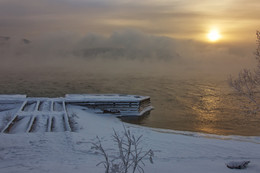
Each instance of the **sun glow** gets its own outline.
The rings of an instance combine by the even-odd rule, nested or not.
[[[209,41],[214,42],[218,41],[221,37],[221,36],[218,30],[214,29],[210,31],[207,36],[209,40]]]

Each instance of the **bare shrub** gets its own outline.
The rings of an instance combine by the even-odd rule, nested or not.
[[[248,103],[243,103],[243,107],[246,111],[246,112],[251,114],[255,114],[260,112],[260,32],[258,31],[256,32],[257,42],[257,48],[255,54],[257,62],[257,66],[255,70],[253,71],[252,71],[248,69],[244,69],[239,73],[237,78],[230,77],[229,82],[229,84],[239,95],[248,100]]]
[[[115,156],[111,155],[108,154],[109,149],[104,149],[104,148],[101,141],[99,137],[97,137],[97,142],[93,143],[92,144],[92,148],[103,156],[105,160],[98,163],[97,166],[101,165],[102,164],[103,165],[105,169],[105,173],[126,173],[130,171],[133,173],[137,170],[139,171],[137,172],[144,172],[143,166],[145,166],[144,162],[144,158],[149,158],[150,163],[153,163],[154,152],[150,149],[145,151],[140,145],[141,143],[142,135],[141,135],[137,137],[124,127],[124,131],[121,135],[117,132],[114,129],[114,134],[112,135],[112,139],[115,143],[117,147],[118,152]]]

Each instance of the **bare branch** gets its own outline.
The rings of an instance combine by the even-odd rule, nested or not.
[[[255,53],[258,64],[257,69],[252,72],[250,70],[246,69],[243,70],[239,73],[237,78],[235,79],[231,77],[229,79],[229,84],[239,95],[244,97],[244,98],[248,99],[249,103],[249,105],[248,105],[244,103],[244,107],[249,110],[247,112],[256,114],[254,113],[260,112],[260,103],[258,93],[259,95],[260,89],[260,32],[258,31],[256,32],[257,40],[257,46],[256,53]]]
[[[147,151],[143,151],[143,147],[139,147],[139,145],[141,141],[142,135],[135,137],[135,135],[131,134],[131,131],[126,129],[124,125],[124,130],[121,137],[115,130],[112,136],[114,142],[115,142],[118,149],[118,156],[114,156],[114,157],[110,159],[108,158],[113,156],[108,156],[107,152],[104,149],[99,138],[97,136],[97,142],[95,143],[91,143],[93,144],[92,149],[94,149],[98,151],[105,159],[105,161],[100,161],[97,165],[103,164],[106,170],[106,173],[127,173],[131,167],[133,173],[137,170],[139,171],[137,172],[144,172],[144,169],[141,167],[145,165],[143,161],[144,158],[148,157],[150,161],[150,163],[154,163],[152,159],[154,155],[154,153],[151,149]]]
[[[105,160],[105,161],[100,162],[96,165],[99,166],[101,164],[103,164],[106,170],[105,169],[105,173],[109,173],[110,167],[110,163],[109,158],[107,154],[102,145],[101,141],[97,135],[96,139],[97,137],[97,143],[92,143],[93,146],[90,148],[94,149],[100,153],[100,154],[104,156]]]

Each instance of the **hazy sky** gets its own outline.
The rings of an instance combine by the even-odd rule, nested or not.
[[[56,32],[65,31],[76,32],[84,35],[89,32],[95,32],[105,34],[109,34],[114,31],[127,28],[137,29],[150,34],[162,35],[180,38],[188,38],[192,39],[205,40],[206,33],[212,28],[217,27],[223,35],[223,39],[227,41],[233,41],[230,39],[237,39],[242,40],[246,38],[259,27],[260,8],[260,4],[259,0],[172,0],[148,0],[144,1],[134,0],[21,0],[0,0],[0,31],[1,35],[17,35],[25,37],[31,37],[50,32]]]
[[[2,56],[2,64],[9,65],[13,62],[11,59],[19,56],[38,57],[57,57],[57,52],[61,55],[68,53],[72,56],[82,57],[95,59],[97,57],[102,58],[113,57],[116,61],[122,57],[128,60],[135,60],[145,61],[145,59],[164,61],[174,60],[175,63],[182,64],[187,62],[215,66],[221,62],[229,65],[234,64],[241,66],[247,61],[246,57],[251,58],[255,47],[255,31],[259,29],[260,17],[260,0],[147,0],[143,1],[137,0],[0,0],[0,37],[0,43]],[[213,29],[217,29],[222,38],[213,43],[208,40],[207,35]],[[26,40],[23,41],[24,45],[16,41],[25,38],[30,40],[29,46],[25,46]],[[12,39],[5,40],[6,35]],[[233,59],[237,59],[236,63]]]

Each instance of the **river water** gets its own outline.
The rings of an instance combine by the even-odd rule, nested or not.
[[[174,76],[164,76],[130,75],[116,75],[78,74],[60,73],[44,72],[43,74],[39,73],[3,74],[0,75],[0,94],[27,94],[28,96],[61,97],[68,93],[73,93],[77,94],[84,93],[114,93],[127,94],[146,95],[151,97],[152,105],[156,108],[148,115],[138,119],[129,119],[125,121],[145,126],[183,131],[201,132],[206,133],[224,135],[235,135],[256,136],[260,136],[260,117],[246,115],[241,109],[241,101],[239,97],[233,93],[227,83],[226,78],[215,78],[207,76],[201,77],[187,77],[183,78]]]

